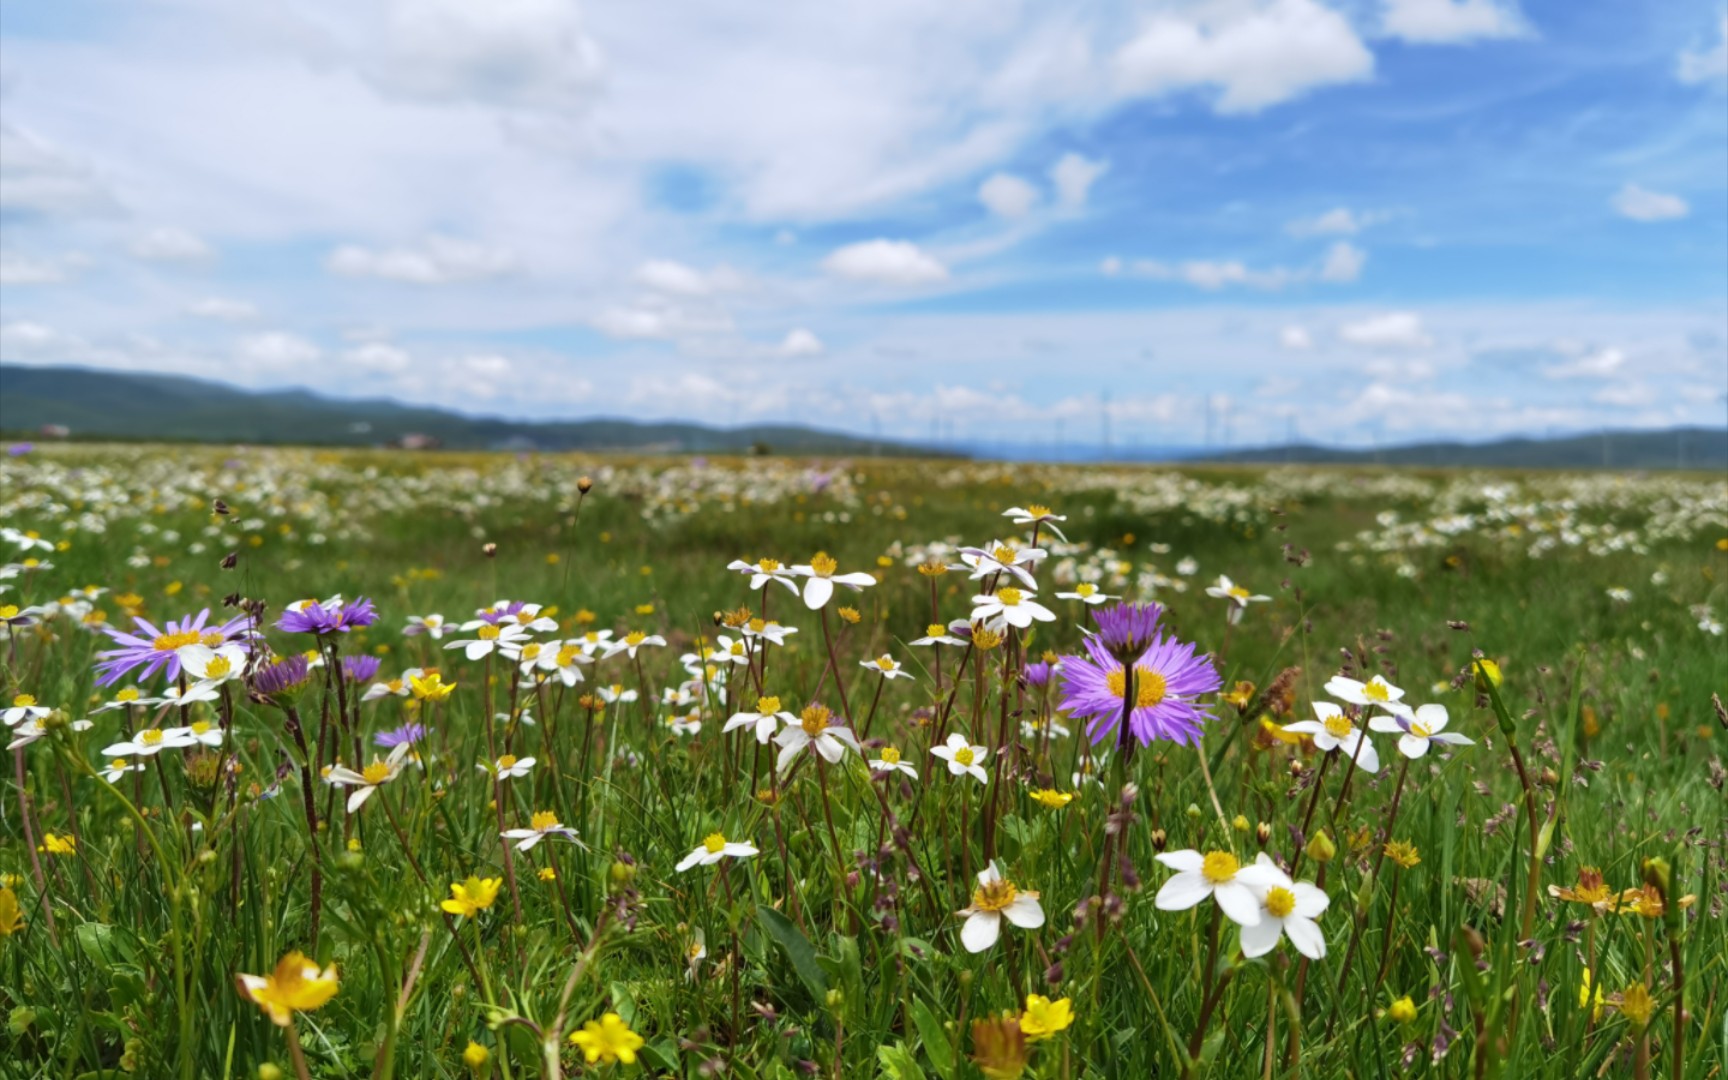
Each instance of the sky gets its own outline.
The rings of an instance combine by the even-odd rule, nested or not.
[[[794,422],[900,438],[1066,445],[1259,445],[1297,438],[1347,446],[1725,421],[1728,396],[1728,11],[1719,0],[878,0],[820,3],[546,0],[0,0],[0,361],[190,374],[259,388],[295,386],[523,418],[685,418],[720,424]]]

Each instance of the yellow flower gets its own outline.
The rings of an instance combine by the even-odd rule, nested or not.
[[[1025,1000],[1025,1010],[1020,1019],[1020,1029],[1029,1041],[1040,1041],[1066,1029],[1074,1022],[1070,999],[1063,998],[1053,1002],[1047,998],[1036,994],[1029,994]]]
[[[490,1052],[486,1047],[474,1041],[470,1041],[463,1053],[462,1057],[465,1064],[472,1070],[478,1073],[487,1065],[490,1059]]]
[[[588,1021],[582,1029],[571,1034],[569,1041],[582,1050],[587,1064],[620,1062],[627,1065],[635,1064],[637,1051],[646,1041],[628,1026],[617,1013],[608,1012],[598,1021]]]
[[[1029,1052],[1026,1035],[1017,1019],[1009,1012],[1000,1016],[974,1020],[971,1026],[973,1049],[972,1060],[988,1080],[1019,1080],[1026,1068]]]
[[[25,925],[17,895],[10,886],[0,886],[0,938],[9,937],[21,931]]]
[[[1475,682],[1478,690],[1486,692],[1489,683],[1498,688],[1503,682],[1503,674],[1499,665],[1493,660],[1483,657],[1476,660]]]
[[[339,986],[335,965],[320,970],[316,962],[296,950],[282,957],[272,974],[264,976],[244,974],[236,975],[237,987],[243,996],[257,1005],[279,1026],[287,1027],[291,1024],[293,1013],[315,1010],[328,1002],[338,992]]]
[[[1620,1009],[1630,1022],[1635,1030],[1642,1029],[1647,1025],[1655,1010],[1655,1003],[1648,989],[1643,982],[1630,985],[1623,993]]]
[[[1399,866],[1405,869],[1409,869],[1419,864],[1421,860],[1417,849],[1413,844],[1403,841],[1390,841],[1385,844],[1383,849],[1385,856],[1389,857]]]
[[[39,846],[38,850],[51,855],[70,856],[76,854],[76,839],[70,835],[58,835],[48,832],[43,835],[43,844]]]
[[[856,625],[861,621],[861,613],[855,608],[848,606],[842,606],[837,609],[837,614],[841,620],[846,623]]]
[[[1036,789],[1030,792],[1030,796],[1033,800],[1050,809],[1060,809],[1068,805],[1074,799],[1074,794],[1070,792],[1064,792],[1053,789]]]
[[[539,870],[537,874],[539,880],[546,882],[551,882],[556,880],[556,873],[554,869],[550,867],[544,867]]]
[[[441,908],[448,913],[469,918],[476,917],[479,911],[490,907],[497,897],[502,879],[481,879],[476,876],[471,876],[463,882],[451,883],[452,898],[441,901]]]
[[[1408,1024],[1416,1018],[1417,1012],[1417,1007],[1409,996],[1403,996],[1393,1002],[1386,1011],[1387,1018],[1399,1024]]]
[[[1579,1004],[1580,1008],[1590,1005],[1592,1009],[1592,1021],[1600,1021],[1604,1012],[1605,1002],[1603,991],[1600,986],[1596,986],[1592,996],[1592,974],[1590,968],[1583,968],[1579,994]]]
[[[458,684],[445,684],[440,673],[433,671],[420,676],[411,676],[409,681],[413,697],[417,700],[442,701],[449,697]]]

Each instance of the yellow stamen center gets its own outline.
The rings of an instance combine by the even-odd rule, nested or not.
[[[530,643],[522,648],[520,655],[522,661],[529,662],[537,660],[542,651],[542,646],[537,643]]]
[[[1372,701],[1383,702],[1390,700],[1387,688],[1385,683],[1377,679],[1366,684],[1363,689],[1364,696]]]
[[[810,566],[814,574],[819,577],[829,577],[838,570],[838,562],[824,552],[819,552],[812,557]]]
[[[1013,903],[1017,897],[1018,891],[1012,883],[1005,879],[1000,879],[981,885],[975,889],[972,899],[972,906],[976,911],[987,912],[1000,912]]]
[[[1053,516],[1053,511],[1046,506],[1034,503],[1026,507],[1027,515],[1034,518],[1044,518]]]
[[[1295,904],[1295,896],[1291,890],[1278,886],[1274,886],[1268,890],[1264,905],[1267,912],[1274,917],[1281,919],[1287,917],[1293,912]]]
[[[946,627],[941,624],[932,623],[927,626],[927,636],[933,638],[946,636]]]
[[[1005,587],[997,590],[996,595],[1001,604],[1007,607],[1019,606],[1023,598],[1023,593],[1018,589],[1010,587]]]
[[[211,660],[206,668],[205,677],[209,679],[220,679],[225,677],[232,671],[232,665],[226,657],[218,656]]]
[[[1323,722],[1326,731],[1334,737],[1341,739],[1349,735],[1353,729],[1353,725],[1347,717],[1340,713],[1326,717]]]
[[[540,811],[534,813],[531,818],[531,829],[542,832],[558,827],[560,823],[555,813],[551,811]]]
[[[141,694],[136,688],[128,687],[119,692],[115,697],[115,701],[125,703],[130,703],[139,700]]]
[[[1216,885],[1233,881],[1241,866],[1236,857],[1231,853],[1222,851],[1212,851],[1205,855],[1201,871],[1206,880]]]
[[[756,707],[757,714],[765,716],[775,714],[781,711],[781,702],[777,696],[766,696],[758,699]]]
[[[159,745],[163,739],[163,732],[159,729],[147,729],[138,734],[137,741],[146,746],[152,746]]]
[[[705,837],[703,841],[703,847],[711,854],[720,853],[728,842],[721,832],[714,832]]]
[[[974,751],[969,747],[961,747],[954,752],[953,759],[958,763],[964,766],[970,766],[974,763],[975,757]]]
[[[1167,681],[1163,675],[1144,667],[1136,666],[1136,708],[1149,708],[1160,704],[1167,696]],[[1107,673],[1106,686],[1111,695],[1118,698],[1123,697],[1125,690],[1125,673],[1119,669]]]
[[[880,759],[884,764],[894,765],[900,763],[901,759],[901,754],[896,747],[884,747],[880,752]]]
[[[758,563],[758,568],[765,573],[772,573],[780,569],[781,564],[777,559],[765,558]]]
[[[894,671],[896,667],[895,663],[889,656],[885,655],[877,659],[876,664],[881,670],[888,671]]]
[[[376,761],[364,767],[361,774],[367,785],[376,786],[386,781],[390,775],[390,767],[387,763],[380,761]]]
[[[27,694],[18,694],[13,700],[12,704],[16,707],[32,707],[36,705],[37,700],[33,695]]]
[[[647,635],[641,631],[633,631],[626,635],[624,641],[627,646],[638,646],[644,641]]]
[[[800,721],[801,727],[807,735],[813,738],[819,735],[827,729],[831,713],[826,707],[819,705],[811,705],[802,711]]]
[[[477,633],[477,639],[488,641],[497,640],[500,636],[500,630],[498,626],[493,624],[485,624],[478,628]]]
[[[156,637],[152,643],[153,649],[160,652],[166,652],[173,651],[188,645],[201,643],[202,634],[196,630],[162,634]]]
[[[516,756],[509,754],[505,754],[498,759],[497,766],[500,772],[512,769],[516,766],[518,760]]]

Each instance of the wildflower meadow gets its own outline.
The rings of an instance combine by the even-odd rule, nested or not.
[[[960,461],[688,459],[54,445],[0,462],[0,687],[11,764],[0,806],[0,1077],[334,1077],[1139,1078],[1718,1078],[1728,1057],[1728,772],[1728,484],[1719,476],[1007,465]]]

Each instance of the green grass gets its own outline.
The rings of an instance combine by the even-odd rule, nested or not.
[[[378,655],[384,677],[433,663],[458,690],[415,715],[432,729],[424,757],[353,816],[316,780],[320,844],[309,843],[296,745],[281,709],[238,691],[192,712],[233,728],[223,753],[166,752],[113,787],[90,773],[128,729],[91,670],[107,640],[67,610],[17,632],[0,662],[0,689],[61,710],[5,783],[0,856],[24,924],[0,940],[0,1076],[247,1077],[294,1069],[285,1033],[234,988],[236,973],[266,974],[291,949],[337,966],[340,992],[294,1023],[310,1076],[460,1077],[470,1041],[489,1049],[483,1076],[980,1077],[975,1021],[1022,1009],[1029,993],[1072,1002],[1073,1026],[1030,1047],[1027,1077],[1716,1077],[1728,1048],[1722,745],[1711,693],[1728,686],[1724,638],[1699,627],[1726,609],[1728,486],[1712,477],[1631,478],[1228,469],[1159,471],[920,463],[853,463],[818,479],[799,461],[712,462],[63,447],[0,463],[0,523],[63,545],[6,582],[0,604],[42,604],[94,584],[107,621],[174,617],[235,595],[267,602],[266,640],[283,654],[313,644],[270,628],[287,602],[336,593],[375,599],[379,624],[332,640],[341,653]],[[820,549],[879,584],[831,603],[828,624],[851,716],[919,768],[918,782],[873,782],[857,754],[832,767],[798,766],[768,805],[772,755],[719,728],[733,709],[704,698],[698,736],[672,735],[657,697],[686,677],[677,662],[726,610],[762,602],[725,563],[740,556],[804,563]],[[1251,707],[1220,703],[1204,740],[1223,823],[1193,749],[1156,742],[1076,788],[1070,774],[1093,755],[1083,740],[1018,736],[1059,699],[1017,686],[1021,658],[1078,648],[1081,605],[1053,598],[1070,572],[1104,573],[1107,590],[1167,604],[1166,625],[1218,657],[1226,687],[1252,682]],[[1039,597],[1061,617],[991,651],[952,688],[962,653],[909,647],[931,621],[932,581],[914,569],[923,544],[1025,535],[999,512],[1037,501],[1065,513],[1068,540],[1040,569]],[[1292,860],[1329,895],[1325,959],[1306,964],[1289,943],[1250,961],[1209,902],[1184,913],[1156,910],[1160,845]],[[503,669],[401,634],[407,615],[440,612],[456,623],[500,597],[555,605],[566,634],[599,627],[662,634],[669,645],[591,665],[578,688],[514,691]],[[1382,734],[1378,777],[1268,737],[1261,722],[1303,719],[1343,664],[1444,705],[1474,745],[1414,763],[1390,819],[1402,758]],[[585,846],[549,840],[512,860],[521,912],[508,884],[477,918],[446,921],[437,907],[455,881],[506,876],[492,785],[476,767],[491,746],[540,761],[501,789],[506,828],[553,809]],[[818,617],[785,591],[770,591],[770,613],[800,632],[769,656],[765,687],[794,712],[815,701],[843,714]],[[969,954],[958,935],[987,851],[1018,886],[1039,891],[1046,923]],[[1656,874],[1665,860],[1670,894],[1697,897],[1675,919],[1603,914],[1549,897],[1593,865],[1618,892]],[[408,720],[402,698],[341,706],[316,677],[297,705],[314,748],[324,725],[338,748]],[[613,1011],[646,1040],[636,1066],[587,1066],[566,1036]],[[938,729],[1011,750],[984,785],[951,776],[927,750]],[[677,874],[673,865],[716,830],[762,854]],[[1231,629],[1206,587],[1220,572],[1268,596]],[[965,618],[978,583],[954,572],[933,580],[940,619]],[[886,652],[918,675],[877,689],[859,661]],[[24,840],[26,804],[32,836],[77,834],[77,854],[32,856]],[[1299,854],[1308,813],[1338,849],[1330,862]],[[1421,862],[1372,870],[1386,838],[1414,844]],[[599,708],[583,694],[646,682],[641,701]],[[1506,674],[1493,699],[1471,685],[1477,652]],[[1587,962],[1609,1003],[1595,1021],[1578,996]],[[1639,983],[1654,999],[1646,1028],[1617,1005]],[[1044,786],[1077,794],[1060,810],[1031,799]],[[1404,995],[1417,1007],[1408,1024],[1382,1015]],[[699,930],[708,953],[690,978],[687,951]],[[322,876],[318,934],[312,935],[314,863]],[[535,725],[486,720],[528,706]],[[735,708],[756,702],[737,670]]]

